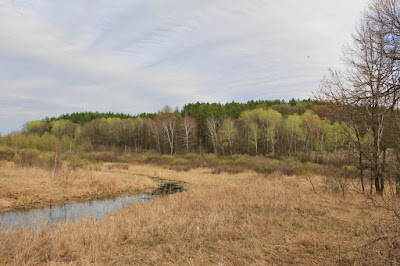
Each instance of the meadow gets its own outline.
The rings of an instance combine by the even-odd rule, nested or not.
[[[97,264],[101,265],[120,264],[175,264],[200,265],[221,264],[225,265],[264,264],[315,264],[330,265],[399,264],[399,231],[397,212],[398,208],[393,196],[389,193],[381,197],[361,192],[358,180],[351,177],[336,178],[343,170],[332,172],[311,163],[301,163],[290,158],[276,160],[260,157],[246,163],[247,157],[217,158],[216,165],[201,163],[191,165],[183,158],[165,157],[162,164],[158,159],[145,159],[127,163],[97,163],[95,167],[71,169],[67,179],[63,173],[69,169],[65,166],[57,173],[52,184],[52,194],[48,190],[51,181],[49,171],[34,167],[21,168],[11,162],[2,162],[0,169],[0,193],[2,208],[61,201],[71,198],[99,195],[130,190],[143,190],[155,187],[155,180],[174,180],[184,183],[188,191],[162,197],[152,202],[136,204],[127,209],[110,215],[103,221],[88,219],[77,223],[67,222],[51,227],[43,226],[37,229],[23,228],[12,230],[0,227],[0,263],[12,265],[33,264]]]

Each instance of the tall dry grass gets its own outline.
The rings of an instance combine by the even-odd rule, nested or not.
[[[136,177],[122,173],[99,171],[92,171],[80,169],[72,169],[65,166],[60,169],[54,177],[53,182],[51,176],[52,173],[41,168],[32,167],[28,168],[21,168],[12,163],[3,163],[0,167],[0,210],[24,206],[29,207],[40,204],[46,204],[52,202],[61,202],[73,199],[99,197],[112,194],[131,191],[137,191],[156,187],[156,183],[148,178],[142,177]]]
[[[172,179],[186,182],[190,188],[187,192],[171,195],[149,203],[135,205],[128,209],[111,215],[104,221],[89,219],[76,224],[66,223],[58,227],[45,228],[35,231],[30,229],[11,231],[0,229],[0,263],[17,265],[26,264],[98,264],[102,265],[119,264],[163,265],[174,264],[193,265],[226,264],[231,265],[264,264],[299,264],[303,265],[362,264],[375,263],[375,258],[383,264],[389,257],[368,245],[377,235],[377,223],[385,227],[384,221],[391,221],[391,212],[368,203],[363,195],[349,192],[344,199],[341,194],[325,189],[323,177],[314,177],[314,189],[305,177],[287,176],[277,173],[267,176],[249,172],[235,175],[222,174],[214,175],[210,169],[198,169],[179,173],[152,166],[131,166],[127,169],[111,169],[116,172],[155,176],[162,179]]]

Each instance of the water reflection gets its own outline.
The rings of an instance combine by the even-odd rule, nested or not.
[[[152,201],[153,199],[152,195],[144,192],[143,194],[130,196],[122,196],[117,198],[111,199],[94,200],[86,202],[71,203],[57,206],[25,211],[17,211],[2,213],[0,213],[0,224],[7,228],[11,228],[21,225],[30,227],[45,224],[50,225],[62,221],[70,221],[74,222],[84,218],[91,217],[101,219],[112,212],[121,210],[135,203]]]

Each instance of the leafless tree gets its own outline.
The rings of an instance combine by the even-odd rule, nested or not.
[[[173,112],[171,108],[172,107],[166,106],[158,115],[161,120],[162,127],[165,135],[166,137],[166,142],[168,143],[170,152],[172,155],[175,151],[175,146],[177,131],[179,121],[180,117],[180,114],[177,108]]]
[[[183,147],[185,148],[186,152],[189,152],[190,148],[191,148],[196,144],[197,134],[197,123],[195,119],[186,114],[182,119],[180,123],[180,138],[182,141]]]
[[[215,154],[217,154],[218,144],[218,137],[217,133],[219,125],[219,121],[213,116],[206,118],[207,132],[207,136],[210,140],[213,146],[213,147]]]
[[[370,5],[355,33],[352,37],[353,43],[345,47],[342,58],[345,65],[343,71],[337,71],[331,70],[329,77],[323,79],[320,91],[317,93],[317,97],[322,100],[334,103],[342,110],[359,110],[357,115],[363,115],[362,122],[366,124],[366,128],[371,136],[371,143],[366,150],[359,150],[369,162],[377,193],[383,193],[384,187],[384,177],[385,151],[382,145],[383,134],[385,130],[385,123],[389,113],[394,109],[398,102],[399,70],[397,56],[392,56],[397,53],[398,42],[394,32],[387,32],[393,26],[388,26],[389,22],[398,25],[393,19],[388,16],[383,16],[382,12],[398,10],[399,1],[389,0],[377,0]],[[354,121],[351,114],[346,116],[350,121]],[[395,11],[396,16],[397,20],[399,12]],[[357,146],[361,149],[361,145]]]

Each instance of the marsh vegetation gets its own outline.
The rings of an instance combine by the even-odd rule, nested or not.
[[[385,262],[389,263],[398,261],[398,243],[395,237],[400,233],[397,221],[390,206],[397,210],[397,203],[391,195],[371,197],[361,191],[355,178],[345,177],[340,183],[331,176],[320,175],[318,168],[287,174],[277,169],[262,173],[247,169],[239,172],[216,171],[212,168],[198,167],[181,171],[164,166],[144,164],[129,164],[124,167],[115,167],[110,164],[103,164],[98,170],[89,172],[96,175],[133,176],[148,176],[161,180],[174,180],[186,183],[188,191],[170,195],[151,202],[133,205],[128,209],[109,215],[102,221],[89,218],[77,223],[65,222],[56,227],[44,226],[36,229],[22,228],[13,231],[0,227],[0,256],[4,264],[74,263],[79,264],[157,264],[161,263],[184,264],[211,264],[220,263],[229,264],[256,263],[287,264],[341,264]],[[341,184],[347,187],[345,194],[340,191]],[[29,184],[35,184],[31,181],[24,188],[34,190]],[[31,168],[25,171],[39,171]]]

